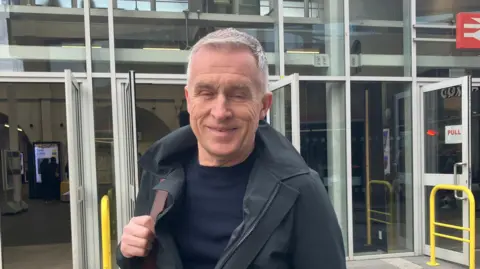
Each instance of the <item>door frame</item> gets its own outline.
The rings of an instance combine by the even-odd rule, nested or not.
[[[424,191],[427,186],[436,186],[426,178],[425,167],[425,133],[424,96],[426,92],[438,91],[442,88],[443,84],[447,84],[443,87],[448,87],[456,85],[461,85],[467,78],[467,76],[458,78],[448,78],[438,82],[430,83],[418,83],[419,98],[420,110],[420,120],[419,132],[421,144],[420,152],[421,154],[420,158],[421,162],[417,167],[420,169],[421,181],[421,191],[420,204],[424,205],[421,209],[421,234],[422,254],[430,256],[430,247],[429,242],[426,242],[427,230],[429,224],[426,217],[428,203],[430,194]],[[462,89],[462,95],[461,99],[462,109],[461,113],[462,123],[462,130],[467,127],[462,139],[462,161],[467,163],[466,171],[469,171],[471,166],[471,159],[469,151],[471,145],[470,140],[470,126],[469,128],[471,113],[470,98],[473,81],[469,76],[467,85],[468,89]],[[436,253],[438,258],[465,265],[468,265],[469,260],[468,243],[463,243],[462,252],[457,252],[441,248],[437,244]],[[441,182],[435,183],[440,184],[452,184],[459,183],[470,188],[471,182],[469,176],[469,172],[457,176],[461,179],[459,180],[452,178],[453,174],[431,174],[429,177],[435,176],[436,179],[441,178]],[[467,227],[469,218],[468,213],[468,199],[462,201],[462,226]],[[425,89],[424,86],[430,87],[436,85],[440,88]],[[463,238],[468,237],[468,231],[463,231]],[[467,91],[467,95],[463,94]]]
[[[84,241],[89,246],[86,250],[86,254],[88,258],[87,268],[100,268],[100,250],[99,245],[100,239],[98,201],[97,193],[96,170],[95,147],[94,140],[95,134],[93,116],[93,93],[92,88],[88,86],[87,73],[81,73],[73,72],[71,73],[76,79],[76,80],[86,86],[86,95],[84,96],[87,106],[91,108],[91,111],[84,111],[85,115],[90,119],[89,124],[85,127],[92,141],[87,141],[83,145],[84,159],[86,167],[85,195],[85,199],[87,211],[86,226],[86,237]],[[13,84],[28,83],[41,83],[60,84],[64,86],[66,81],[64,72],[0,72],[0,83],[9,83]],[[75,242],[73,229],[71,234],[72,238],[71,242],[72,248],[72,263],[76,257],[73,244]],[[3,247],[1,247],[1,234],[0,236],[0,256],[3,256]],[[0,269],[3,268],[3,258],[0,258]],[[70,206],[70,212],[72,212],[72,206]]]
[[[291,114],[292,143],[299,153],[301,151],[300,122],[300,107],[299,78],[299,74],[295,73],[294,74],[287,76],[269,84],[268,91],[274,94],[274,91],[282,89],[290,84],[290,99],[291,103],[290,105],[291,111],[290,116]],[[282,91],[280,97],[280,102],[283,103],[285,102],[285,97]],[[267,122],[270,123],[270,109],[267,113]],[[272,107],[275,106],[275,99],[276,98],[272,97]],[[282,105],[284,106],[279,109],[284,111],[285,104]]]

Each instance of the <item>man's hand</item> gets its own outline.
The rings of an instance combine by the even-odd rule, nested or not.
[[[140,217],[135,217],[130,220],[129,224],[124,227],[123,232],[121,239],[120,246],[120,250],[123,256],[127,258],[138,257],[143,257],[147,256],[151,248],[154,237],[154,220],[149,216],[138,216]]]

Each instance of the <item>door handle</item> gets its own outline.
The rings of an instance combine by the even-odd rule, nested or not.
[[[457,185],[461,185],[459,181],[458,182],[458,177],[457,168],[460,167],[466,166],[467,163],[459,162],[454,164],[454,184]],[[464,200],[468,198],[462,194],[461,196],[458,196],[457,192],[455,189],[454,194],[455,198],[458,200]],[[470,188],[470,186],[467,187]]]

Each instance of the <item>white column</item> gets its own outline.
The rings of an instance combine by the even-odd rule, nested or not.
[[[17,102],[15,92],[13,88],[9,85],[7,92],[8,102],[9,127],[9,146],[10,150],[15,151],[19,150],[18,130],[17,129],[18,124],[17,113]],[[21,202],[21,192],[22,188],[21,177],[20,175],[13,175],[13,181],[14,187],[13,198],[14,202]]]
[[[347,216],[347,183],[346,160],[346,138],[345,134],[346,123],[345,92],[343,83],[334,82],[332,83],[326,83],[327,125],[327,144],[328,166],[328,189],[330,197],[344,236],[344,243],[347,247],[347,231],[348,227]],[[333,0],[324,0],[325,33],[328,38],[326,42],[326,52],[330,58],[330,66],[327,71],[327,75],[337,75],[344,74],[344,51],[343,34],[344,30],[343,23],[343,1]]]
[[[52,128],[51,117],[52,119],[51,110],[51,101],[49,100],[41,100],[41,115],[42,135],[42,140],[45,141],[52,141]]]
[[[404,76],[411,76],[417,74],[412,74],[412,58],[411,60],[412,41],[411,37],[412,31],[411,18],[412,14],[410,14],[411,8],[410,4],[416,4],[411,0],[403,0],[403,19],[404,17],[403,24],[403,47],[404,69]]]
[[[330,56],[330,66],[327,71],[327,76],[334,75],[344,75],[344,59],[345,55],[344,50],[344,30],[343,23],[344,23],[343,16],[343,1],[350,1],[348,0],[325,0],[324,3],[325,32],[327,40],[325,46],[326,50],[326,54]]]
[[[328,176],[328,191],[331,200],[343,233],[345,247],[347,242],[347,194],[346,147],[345,122],[345,92],[341,83],[327,83],[326,94],[327,134]]]
[[[406,244],[407,248],[412,247],[412,252],[414,245],[414,213],[415,209],[414,204],[414,197],[413,170],[413,146],[411,138],[414,132],[406,133],[404,137],[409,139],[404,139],[405,147],[405,162],[404,160],[405,166],[405,202],[406,214],[405,218],[406,230],[405,236]],[[405,98],[404,103],[404,111],[399,113],[404,113],[404,119],[412,119],[412,84],[407,84],[405,93],[409,93],[409,95]],[[412,120],[405,120],[405,130],[413,130],[413,126]],[[397,237],[401,234],[399,229],[397,232]],[[401,224],[397,221],[397,227],[400,227]],[[399,124],[395,127],[399,129]]]
[[[276,72],[274,75],[285,76],[285,57],[284,34],[284,27],[283,0],[276,0],[276,7],[274,10],[275,22],[274,27],[275,45],[276,59],[275,68]]]

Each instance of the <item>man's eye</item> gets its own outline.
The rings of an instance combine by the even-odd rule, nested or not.
[[[208,91],[207,91],[200,92],[200,95],[205,96],[212,96],[213,94],[213,93]]]

